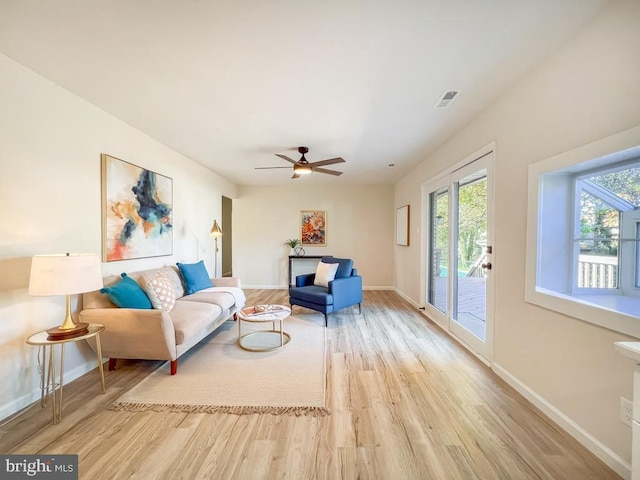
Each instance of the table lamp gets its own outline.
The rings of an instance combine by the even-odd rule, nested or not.
[[[219,250],[218,247],[218,237],[222,237],[222,230],[215,219],[210,233],[214,238],[215,242],[214,261],[214,277],[217,277],[217,255]]]
[[[85,334],[88,330],[88,323],[75,323],[71,317],[70,304],[70,295],[101,289],[103,285],[100,263],[97,254],[68,254],[42,255],[33,256],[32,261],[28,293],[33,296],[47,296],[66,295],[66,314],[63,323],[59,326],[47,330],[49,340],[60,340]]]

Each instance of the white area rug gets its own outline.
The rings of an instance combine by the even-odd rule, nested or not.
[[[326,328],[309,316],[302,319],[291,316],[285,320],[284,329],[291,337],[290,343],[283,348],[270,352],[250,352],[242,349],[237,345],[238,329],[237,322],[228,321],[208,338],[179,358],[177,375],[169,375],[169,362],[164,364],[137,385],[117,399],[110,409],[121,411],[159,411],[245,414],[258,413],[305,415],[321,416],[329,413],[325,403],[327,370],[326,361]],[[270,328],[272,323],[252,324],[242,322],[243,335],[250,331]]]

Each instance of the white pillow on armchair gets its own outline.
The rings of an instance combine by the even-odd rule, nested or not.
[[[317,268],[315,276],[314,285],[320,286],[328,288],[328,283],[334,280],[339,264],[337,263],[327,263],[319,262]]]

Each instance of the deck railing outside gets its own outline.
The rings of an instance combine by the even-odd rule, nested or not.
[[[578,288],[617,288],[618,276],[618,258],[613,256],[604,256],[584,255],[579,255],[578,272]]]

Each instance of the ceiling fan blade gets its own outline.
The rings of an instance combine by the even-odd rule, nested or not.
[[[298,162],[294,160],[284,155],[280,154],[274,154],[277,156],[291,163],[295,164]]]
[[[316,167],[312,168],[312,171],[315,172],[333,175],[338,176],[343,174],[343,172],[328,169],[320,168],[314,168]]]
[[[345,161],[344,159],[340,157],[336,157],[336,158],[329,159],[321,161],[315,162],[311,162],[310,164],[312,167],[330,165],[340,163],[344,163]]]
[[[254,169],[282,169],[287,168],[285,169],[289,169],[292,167],[286,166],[275,166],[273,167],[254,167]]]

